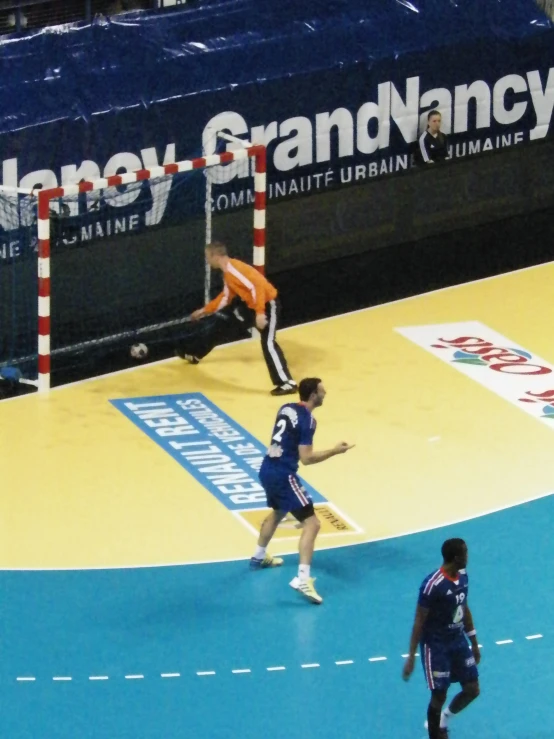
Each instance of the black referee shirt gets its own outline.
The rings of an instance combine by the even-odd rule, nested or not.
[[[447,136],[440,131],[436,137],[425,131],[419,136],[418,159],[424,163],[431,161],[436,162],[441,162],[445,160],[448,155],[448,143]]]

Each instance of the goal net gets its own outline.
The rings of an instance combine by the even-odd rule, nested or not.
[[[221,286],[220,277],[212,274],[204,258],[204,245],[215,239],[227,242],[232,255],[250,263],[263,272],[265,263],[266,148],[217,132],[217,153],[198,158],[53,188],[28,191],[0,188],[0,376],[18,378],[44,392],[51,386],[51,374],[61,368],[91,362],[91,358],[140,343],[148,345],[176,340],[191,311],[206,302]],[[218,208],[218,202],[235,197],[233,210]]]

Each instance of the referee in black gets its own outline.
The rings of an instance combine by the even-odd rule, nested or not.
[[[437,110],[431,110],[428,115],[428,123],[427,128],[419,137],[417,152],[417,158],[420,163],[427,164],[444,162],[448,155],[448,140],[446,135],[440,131],[442,118],[441,113]]]

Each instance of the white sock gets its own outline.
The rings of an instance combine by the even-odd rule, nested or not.
[[[453,714],[451,713],[449,708],[448,707],[441,713],[440,728],[447,728],[449,719]]]
[[[265,558],[266,554],[266,547],[257,546],[256,553],[255,551],[254,558],[263,560]]]
[[[300,564],[298,570],[298,576],[301,581],[306,581],[309,579],[310,575],[310,565],[304,565]]]

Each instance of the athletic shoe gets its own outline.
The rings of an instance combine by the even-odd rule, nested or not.
[[[275,396],[279,396],[292,394],[296,394],[298,391],[298,386],[292,382],[288,382],[276,387],[271,391],[271,395]]]
[[[276,567],[282,566],[284,562],[283,558],[273,556],[269,554],[266,554],[263,560],[252,557],[250,560],[250,569],[255,570]]]
[[[316,592],[314,585],[315,578],[308,578],[305,582],[298,577],[295,577],[289,584],[294,589],[304,596],[313,603],[318,605],[323,602],[323,598]]]
[[[199,358],[191,354],[187,353],[185,348],[181,346],[177,346],[175,349],[175,354],[182,359],[187,361],[192,364],[197,364],[201,361]]]

